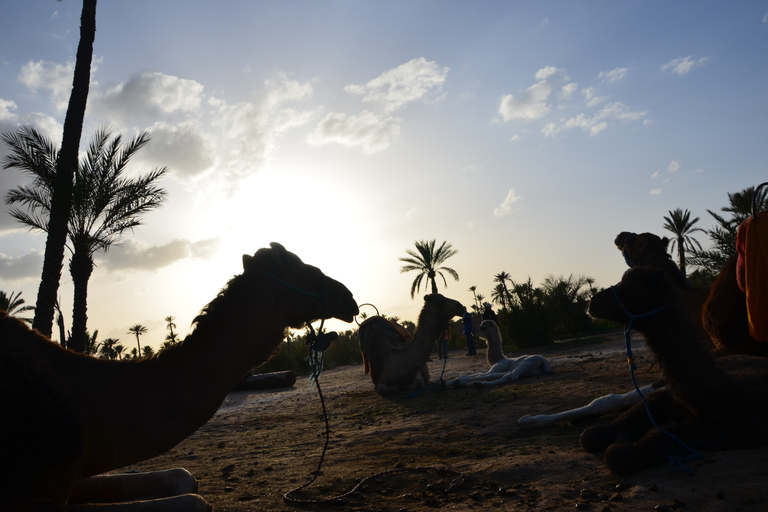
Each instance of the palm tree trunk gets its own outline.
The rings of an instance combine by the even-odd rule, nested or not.
[[[71,350],[82,353],[85,352],[87,333],[87,286],[94,267],[93,262],[89,255],[76,249],[70,264],[70,272],[73,280],[74,290],[73,312],[72,323],[72,334],[69,346]]]
[[[54,310],[60,279],[66,241],[74,173],[78,163],[78,154],[89,89],[91,66],[96,27],[96,8],[97,0],[84,0],[81,16],[80,39],[76,57],[73,85],[64,124],[62,144],[57,163],[57,183],[53,191],[43,268],[38,293],[33,327],[46,336],[51,337],[54,314]]]
[[[679,266],[684,278],[686,276],[686,263],[685,254],[684,237],[680,236],[677,240],[679,260]]]

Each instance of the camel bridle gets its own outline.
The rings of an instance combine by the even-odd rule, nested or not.
[[[690,452],[690,455],[684,457],[667,455],[670,465],[671,471],[682,471],[692,475],[693,471],[685,465],[684,462],[698,458],[701,456],[700,452],[690,447],[676,436],[659,426],[654,417],[649,404],[636,381],[635,372],[637,369],[632,353],[631,344],[631,328],[634,321],[643,318],[649,317],[672,307],[668,305],[662,306],[651,311],[641,314],[633,314],[626,308],[617,291],[615,286],[610,287],[619,306],[628,318],[624,329],[627,357],[632,383],[644,405],[652,425],[660,432],[666,435],[675,441],[682,447]]]

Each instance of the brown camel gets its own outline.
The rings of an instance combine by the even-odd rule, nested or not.
[[[435,343],[451,319],[456,316],[463,316],[466,308],[457,301],[438,294],[431,294],[424,297],[424,305],[418,318],[416,330],[412,341],[404,342],[400,334],[380,317],[376,316],[368,319],[360,325],[358,334],[366,370],[370,369],[371,378],[377,392],[381,394],[390,394],[399,391],[409,391],[421,389],[429,382],[429,373],[426,362]]]
[[[729,258],[711,287],[698,287],[690,285],[667,251],[668,239],[659,237],[651,233],[637,234],[623,231],[615,239],[616,246],[621,250],[629,267],[646,266],[664,271],[680,291],[688,312],[695,320],[700,335],[704,340],[704,335],[711,340],[712,346],[719,354],[746,354],[768,356],[768,343],[758,341],[750,336],[745,293],[738,287],[736,274],[737,254]]]
[[[669,388],[650,394],[647,399],[655,420],[666,432],[654,428],[643,403],[636,404],[609,425],[591,427],[582,432],[581,443],[587,451],[594,452],[605,449],[605,463],[613,471],[620,474],[630,474],[663,460],[668,456],[686,455],[687,449],[668,433],[695,450],[725,450],[759,446],[766,443],[765,433],[768,428],[768,409],[757,405],[768,402],[768,358],[748,355],[735,355],[716,357],[700,343],[695,323],[688,314],[680,288],[663,272],[645,267],[628,270],[619,284],[596,295],[590,303],[589,312],[593,317],[631,324],[633,328],[642,333],[661,366]]]
[[[194,321],[194,331],[180,344],[146,360],[130,361],[103,360],[68,351],[26,327],[21,321],[3,314],[0,319],[0,443],[3,462],[0,471],[0,493],[3,510],[18,511],[38,510],[67,512],[104,511],[130,512],[211,510],[209,505],[196,492],[196,480],[185,471],[108,476],[100,475],[159,455],[185,439],[212,417],[226,396],[249,369],[266,361],[273,355],[291,327],[298,328],[314,320],[333,317],[350,322],[359,310],[351,294],[343,285],[320,272],[274,242],[271,247],[243,257],[244,272],[232,278]]]

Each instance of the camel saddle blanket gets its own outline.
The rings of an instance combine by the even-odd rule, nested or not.
[[[363,360],[365,374],[370,373],[370,367],[369,362],[366,356],[366,346],[370,341],[372,332],[377,332],[385,337],[391,343],[402,346],[408,345],[413,339],[411,333],[404,327],[392,321],[380,316],[374,316],[365,320],[359,327],[358,334]]]
[[[738,254],[737,267],[737,280],[740,288],[745,292],[746,296],[750,335],[756,340],[768,342],[768,210],[748,218],[738,227],[736,248]]]

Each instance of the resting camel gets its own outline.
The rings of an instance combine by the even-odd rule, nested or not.
[[[459,302],[438,294],[432,294],[424,296],[424,305],[419,315],[416,328],[412,341],[408,342],[388,321],[378,316],[371,317],[361,324],[358,333],[366,374],[370,372],[375,389],[380,394],[389,394],[401,391],[411,391],[423,388],[429,381],[429,372],[426,362],[435,343],[453,317],[462,316],[466,310]]]
[[[149,359],[133,361],[104,360],[69,351],[27,327],[24,323],[3,313],[0,317],[0,401],[3,419],[0,423],[0,451],[2,458],[0,489],[3,510],[61,512],[108,511],[112,512],[203,511],[212,509],[196,492],[196,480],[184,470],[156,473],[109,475],[102,474],[154,457],[172,448],[208,421],[247,371],[271,358],[291,327],[298,328],[313,320],[333,317],[350,322],[359,311],[351,293],[342,284],[323,275],[320,270],[307,264],[275,242],[271,247],[243,257],[243,273],[232,278],[194,320],[194,331],[181,343]]]
[[[615,244],[622,251],[629,267],[646,266],[664,271],[680,290],[686,309],[694,318],[702,338],[711,340],[711,346],[721,354],[746,354],[768,356],[768,344],[750,337],[745,293],[739,288],[737,280],[737,255],[735,254],[728,260],[711,286],[701,288],[690,285],[667,251],[668,239],[659,237],[651,233],[637,234],[623,231],[616,237]]]
[[[515,358],[508,358],[503,354],[501,333],[496,323],[492,320],[484,320],[479,326],[473,329],[472,335],[485,340],[487,345],[486,358],[490,368],[487,372],[461,375],[446,382],[447,387],[452,388],[464,387],[470,385],[478,387],[488,387],[516,381],[522,377],[542,375],[551,372],[550,362],[542,355],[525,355]]]
[[[596,295],[590,302],[589,314],[595,317],[630,324],[643,335],[661,367],[670,388],[649,394],[647,399],[655,420],[665,431],[695,450],[725,450],[760,446],[766,443],[765,433],[768,428],[768,409],[759,405],[768,402],[768,358],[745,355],[733,355],[716,357],[700,343],[695,323],[688,314],[680,288],[663,272],[645,267],[638,267],[627,272],[619,284]],[[592,452],[605,450],[605,464],[617,474],[632,474],[671,456],[687,455],[687,449],[670,436],[653,427],[643,403],[638,403],[608,425],[590,427],[581,434],[581,443],[585,450]]]

